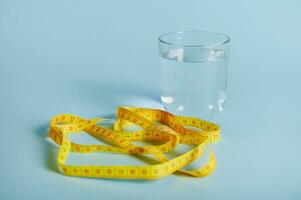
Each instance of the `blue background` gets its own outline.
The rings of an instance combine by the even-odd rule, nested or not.
[[[104,1],[57,0],[47,1],[30,0],[24,1],[0,0],[0,124],[1,143],[0,148],[0,199],[120,199],[210,199],[214,200],[237,199],[301,199],[301,165],[300,156],[301,150],[300,119],[301,27],[301,2],[296,0],[276,1],[221,1],[211,0],[204,1],[188,0],[184,1],[166,0],[141,1],[137,0],[117,1],[118,0]],[[57,173],[55,165],[56,148],[46,139],[49,120],[55,115],[67,112],[87,117],[114,116],[118,105],[125,105],[162,108],[159,99],[159,64],[157,52],[157,38],[160,34],[176,30],[203,30],[223,32],[232,37],[228,97],[225,111],[215,119],[223,128],[223,140],[214,146],[219,164],[218,168],[212,176],[201,179],[172,175],[156,181],[126,181],[67,177]],[[96,157],[100,163],[123,164],[126,159],[98,153]],[[139,162],[129,158],[125,163]]]

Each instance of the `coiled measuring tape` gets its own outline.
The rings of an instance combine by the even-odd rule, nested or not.
[[[209,161],[203,166],[194,170],[183,170],[182,168],[188,165],[203,155],[207,144],[220,140],[220,127],[213,123],[196,118],[190,117],[177,116],[165,111],[153,109],[126,107],[119,107],[118,112],[117,119],[112,129],[98,125],[97,123],[106,120],[101,118],[88,119],[84,119],[78,116],[70,114],[64,114],[56,116],[51,120],[50,129],[50,136],[60,147],[58,154],[57,161],[61,173],[69,176],[90,177],[106,178],[129,179],[157,179],[168,175],[177,171],[184,174],[197,177],[203,177],[212,173],[216,167],[216,161],[214,153],[210,153]],[[108,152],[135,155],[144,154],[153,154],[158,160],[158,164],[143,166],[97,166],[67,165],[66,161],[70,152],[84,153],[101,152]],[[69,135],[83,131],[96,138],[108,142],[113,145],[88,145],[74,143],[69,139]],[[164,153],[172,151],[179,144],[193,145],[194,148],[179,156],[169,160]],[[133,142],[135,141],[158,141],[164,144],[156,145],[137,146]],[[124,129],[133,124],[139,126],[144,129],[136,131],[125,131]],[[195,127],[199,130],[192,129],[187,127]]]

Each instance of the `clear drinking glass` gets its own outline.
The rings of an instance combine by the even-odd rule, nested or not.
[[[179,115],[199,117],[211,121],[216,113],[223,111],[226,98],[228,62],[230,50],[230,38],[226,34],[201,31],[180,31],[163,34],[159,39],[159,46],[161,77],[161,100],[166,110],[172,113]]]

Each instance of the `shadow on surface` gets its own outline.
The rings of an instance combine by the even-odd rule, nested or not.
[[[57,155],[58,149],[56,145],[50,142],[49,133],[49,124],[45,124],[38,127],[37,127],[35,131],[38,136],[40,139],[42,148],[41,150],[43,159],[43,163],[46,168],[52,171],[57,171],[58,169],[56,162]]]

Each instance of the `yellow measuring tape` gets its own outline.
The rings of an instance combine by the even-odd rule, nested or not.
[[[203,177],[212,173],[216,167],[216,161],[214,153],[210,153],[209,161],[203,167],[193,170],[186,170],[182,169],[203,155],[207,144],[213,142],[220,140],[220,127],[213,123],[196,118],[190,117],[176,116],[165,111],[153,109],[126,107],[119,107],[117,119],[112,130],[96,124],[105,120],[101,118],[89,119],[84,119],[78,116],[68,114],[64,114],[56,116],[51,120],[50,129],[50,136],[60,147],[57,160],[60,171],[64,174],[70,176],[89,177],[108,178],[131,179],[157,179],[168,175],[177,171],[184,174],[197,177]],[[158,160],[158,164],[143,166],[97,166],[67,165],[66,161],[70,152],[86,153],[97,152],[108,152],[135,155],[144,154],[153,154]],[[86,145],[73,143],[68,136],[75,133],[83,131],[96,138],[108,142],[113,145]],[[175,158],[169,160],[164,153],[172,151],[179,144],[193,145],[194,148],[183,154]],[[132,143],[135,141],[158,141],[164,144],[154,145],[138,146]],[[133,124],[139,126],[144,129],[136,131],[125,131],[124,129]],[[199,129],[197,130],[188,127],[194,127]]]

